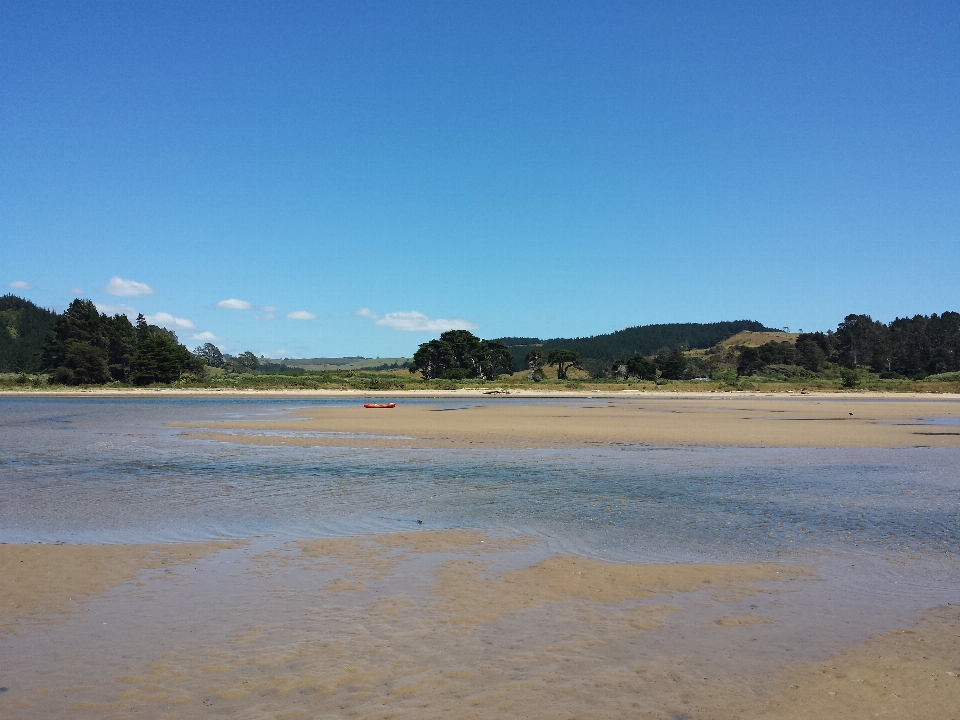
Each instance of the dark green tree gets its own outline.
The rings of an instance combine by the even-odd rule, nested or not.
[[[0,372],[24,372],[33,373],[41,370],[41,353],[44,342],[57,317],[55,313],[39,307],[32,302],[8,293],[0,298]]]
[[[639,353],[637,353],[626,361],[626,369],[628,376],[634,377],[646,381],[655,381],[657,367],[653,360]]]
[[[151,332],[138,344],[136,352],[131,362],[131,381],[137,385],[146,385],[154,383],[170,383],[179,380],[183,373],[199,371],[203,364],[183,346],[171,338],[168,333]]]
[[[98,312],[93,302],[89,300],[75,299],[65,312],[57,318],[44,344],[41,354],[43,368],[51,371],[51,381],[66,384],[102,384],[111,380],[109,365],[109,340],[106,328],[105,317]]]
[[[548,353],[547,362],[550,366],[557,365],[557,376],[559,380],[566,380],[568,371],[572,367],[579,367],[580,361],[580,357],[579,353],[563,348],[555,348]]]
[[[683,352],[678,348],[658,354],[655,362],[658,370],[660,370],[662,377],[666,379],[679,380],[684,378],[684,373],[687,367],[687,362]]]
[[[824,366],[827,360],[827,355],[824,350],[822,344],[817,342],[812,334],[801,334],[797,339],[795,347],[795,361],[797,365],[806,369],[812,372],[819,372]]]
[[[529,378],[536,382],[541,382],[545,377],[543,369],[545,359],[543,351],[539,348],[534,348],[527,353],[524,360],[530,372]]]
[[[741,352],[737,367],[737,374],[741,376],[749,376],[761,373],[766,369],[766,364],[762,359],[758,348],[750,347],[744,347]]]
[[[482,340],[466,330],[451,330],[441,334],[440,338],[420,345],[409,368],[410,372],[420,372],[425,379],[445,379],[462,380],[476,378],[495,379],[498,375],[512,371],[513,359],[508,346],[504,342]]]
[[[503,342],[492,340],[481,340],[478,355],[479,375],[488,380],[495,380],[500,375],[512,372],[513,360],[509,348]]]
[[[216,345],[208,342],[201,346],[197,347],[194,353],[206,366],[217,368],[221,368],[224,363],[224,358],[222,353]]]
[[[442,340],[435,339],[425,343],[421,344],[416,352],[408,369],[412,373],[421,372],[423,378],[428,380],[441,377],[446,372],[454,367],[454,358],[451,346]]]
[[[130,363],[136,350],[137,340],[137,334],[135,328],[127,317],[121,314],[117,314],[112,317],[102,317],[104,331],[108,342],[108,356],[107,361],[110,374],[113,380],[120,381],[127,381],[130,377]]]
[[[833,344],[841,363],[849,368],[854,368],[878,365],[882,367],[888,365],[887,340],[888,328],[881,323],[875,321],[868,315],[851,315],[845,317],[833,337]]]
[[[260,367],[260,360],[250,351],[246,351],[237,356],[224,361],[223,367],[227,372],[238,373],[254,373],[258,371]]]

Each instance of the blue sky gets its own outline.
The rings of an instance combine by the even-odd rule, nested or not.
[[[960,6],[955,2],[606,2],[404,2],[30,2],[0,2],[0,281],[7,290],[61,310],[78,294],[111,309],[137,310],[174,329],[189,347],[210,337],[227,351],[251,350],[273,356],[401,356],[448,327],[468,327],[483,337],[589,335],[647,323],[753,318],[774,326],[826,330],[854,311],[881,319],[960,308]]]

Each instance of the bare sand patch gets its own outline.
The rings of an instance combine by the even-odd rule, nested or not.
[[[833,399],[799,397],[774,398],[718,396],[714,398],[657,398],[615,401],[600,399],[544,404],[471,405],[468,401],[454,411],[447,408],[399,404],[395,410],[373,411],[360,407],[298,408],[295,419],[257,420],[210,423],[185,423],[183,437],[261,445],[460,448],[577,447],[612,444],[789,447],[960,447],[960,425],[920,425],[922,418],[960,418],[960,401],[844,398]]]
[[[13,630],[17,622],[24,619],[36,619],[48,615],[75,612],[91,599],[134,578],[143,570],[164,568],[192,562],[226,547],[233,547],[238,543],[208,542],[204,543],[149,545],[118,545],[0,544],[0,635]]]

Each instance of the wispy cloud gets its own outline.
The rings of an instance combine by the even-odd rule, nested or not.
[[[195,325],[187,319],[175,317],[168,313],[164,312],[160,312],[145,317],[148,323],[169,329],[180,330],[190,330],[195,329]]]
[[[9,287],[14,289],[27,290],[34,288],[30,283],[22,280],[16,280],[9,283]]]
[[[427,316],[417,311],[399,312],[388,313],[382,317],[367,308],[363,308],[354,314],[358,316],[376,320],[376,324],[399,330],[411,332],[442,332],[455,329],[470,330],[477,329],[477,325],[471,321],[460,318],[443,318],[431,319]]]
[[[71,288],[70,292],[74,295],[78,297],[84,294],[83,288],[75,287]]]
[[[288,312],[286,316],[289,319],[301,321],[306,321],[315,319],[317,317],[315,314],[302,310]]]
[[[262,306],[261,310],[266,313],[275,313],[278,309],[277,307],[268,305],[263,307]]]
[[[216,307],[235,310],[248,310],[252,308],[252,304],[246,301],[234,298],[230,298],[218,302]]]
[[[195,333],[191,335],[191,339],[197,341],[208,342],[212,342],[224,339],[215,335],[209,331],[205,331],[200,333]]]
[[[113,316],[118,314],[127,316],[132,321],[137,317],[138,313],[136,309],[130,306],[123,304],[95,303],[95,306],[98,311],[109,316]]]
[[[155,294],[155,290],[145,283],[132,280],[123,279],[114,275],[105,287],[106,292],[111,295],[119,297],[129,297]]]

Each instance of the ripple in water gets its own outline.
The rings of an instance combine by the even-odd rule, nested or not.
[[[271,399],[0,399],[0,540],[7,542],[62,540],[70,542],[185,540],[263,535],[302,537],[397,530],[423,520],[426,527],[471,527],[517,531],[548,537],[559,547],[624,559],[730,560],[779,558],[808,553],[853,550],[884,555],[956,555],[960,539],[956,500],[960,452],[948,449],[859,450],[613,447],[608,449],[494,451],[261,446],[184,440],[166,422],[227,419],[359,400],[283,403]]]

